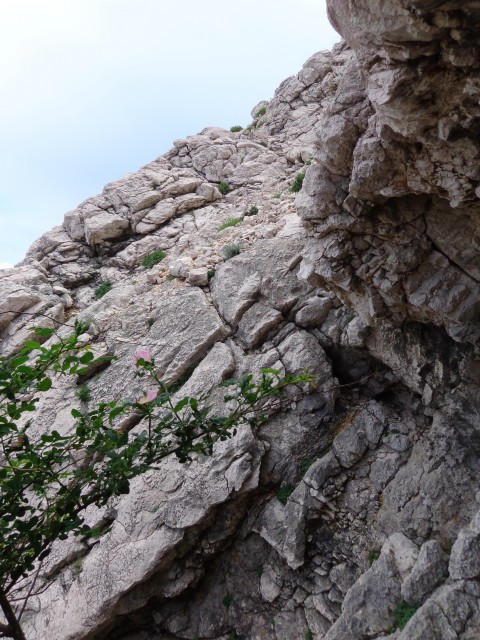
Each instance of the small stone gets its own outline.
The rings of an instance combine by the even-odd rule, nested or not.
[[[208,270],[205,268],[193,268],[188,272],[187,280],[191,285],[203,287],[203,286],[207,286],[209,281],[208,276]]]
[[[187,277],[192,267],[193,262],[190,257],[182,257],[174,261],[168,268],[171,275],[184,279]]]

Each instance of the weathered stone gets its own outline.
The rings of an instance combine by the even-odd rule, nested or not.
[[[239,341],[249,349],[259,344],[269,331],[283,320],[283,315],[278,311],[264,304],[259,302],[250,307],[243,315],[239,323],[237,334]]]
[[[424,602],[426,598],[433,590],[437,586],[445,579],[448,573],[446,558],[440,544],[437,540],[430,540],[423,544],[419,552],[417,560],[410,574],[404,581],[401,588],[402,596],[404,600],[412,605]]]
[[[105,240],[115,239],[124,235],[125,231],[129,226],[129,221],[118,215],[102,212],[85,221],[85,235],[87,243],[91,245],[97,245],[101,243]]]
[[[202,287],[207,286],[209,281],[208,270],[205,268],[194,268],[190,269],[187,277],[187,281],[194,286],[198,286]]]

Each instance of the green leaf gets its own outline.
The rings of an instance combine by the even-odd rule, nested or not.
[[[37,390],[44,392],[49,390],[52,386],[52,382],[50,378],[47,377],[37,383]]]
[[[90,351],[88,351],[79,358],[79,361],[83,364],[87,364],[93,360],[94,360],[94,354]]]
[[[34,329],[35,334],[40,337],[44,337],[47,338],[51,337],[54,333],[54,329],[50,328],[36,327]]]

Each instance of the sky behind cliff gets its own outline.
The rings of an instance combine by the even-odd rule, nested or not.
[[[101,191],[105,184],[135,170],[169,149],[173,140],[193,134],[208,126],[248,125],[251,110],[258,101],[271,98],[277,85],[285,78],[299,71],[305,59],[318,50],[330,48],[339,38],[326,19],[325,0],[293,0],[226,2],[219,0],[167,2],[159,0],[0,0],[0,79],[4,97],[0,105],[0,265],[21,261],[29,245],[46,230],[62,222],[63,214],[88,197]]]

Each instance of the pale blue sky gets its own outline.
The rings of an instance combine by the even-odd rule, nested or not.
[[[0,105],[0,264],[18,262],[36,237],[63,220],[63,215],[89,196],[100,192],[105,184],[135,170],[169,149],[174,139],[193,134],[208,126],[248,125],[251,108],[262,99],[270,99],[281,80],[299,71],[304,61],[314,52],[331,47],[339,38],[326,19],[325,0],[245,0],[239,3],[222,0],[179,0],[172,2],[157,0],[0,0],[0,78],[3,98]]]

